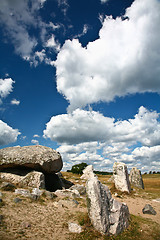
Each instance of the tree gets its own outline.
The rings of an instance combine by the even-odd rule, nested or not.
[[[74,173],[78,174],[82,174],[83,173],[83,169],[85,169],[88,165],[86,163],[82,162],[82,163],[74,165],[75,166],[72,166],[71,172]]]

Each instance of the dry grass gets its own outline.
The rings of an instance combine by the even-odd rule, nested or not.
[[[85,199],[77,199],[79,203],[78,206],[74,205],[68,198],[48,200],[43,196],[37,201],[32,201],[28,198],[22,197],[22,202],[14,203],[13,199],[17,196],[12,192],[6,192],[2,191],[3,195],[3,203],[0,207],[0,213],[5,217],[0,225],[0,240],[17,240],[21,239],[24,240],[28,239],[35,240],[62,240],[66,239],[73,240],[92,240],[96,239],[103,240],[107,239],[112,240],[154,240],[160,240],[160,203],[155,203],[151,200],[154,198],[160,198],[160,175],[151,175],[143,175],[145,190],[140,190],[136,189],[131,195],[123,194],[118,192],[121,198],[116,198],[120,201],[126,202],[128,205],[131,213],[130,226],[124,232],[117,236],[103,236],[94,229],[88,217]],[[76,184],[85,184],[84,180],[81,180],[79,175],[68,172],[62,172],[63,175],[66,179],[71,181]],[[69,233],[68,228],[68,222],[70,221],[77,222],[82,226],[83,232],[79,234]],[[156,216],[143,215],[141,210],[145,203],[149,203],[158,211]],[[106,184],[111,189],[112,193],[117,192],[113,187],[113,183],[109,181],[111,175],[98,175],[99,180],[104,184]]]

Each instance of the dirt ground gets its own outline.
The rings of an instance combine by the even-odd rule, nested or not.
[[[59,197],[52,200],[43,197],[37,201],[32,200],[26,197],[19,196],[12,192],[2,192],[3,196],[2,198],[4,203],[0,208],[0,215],[4,215],[3,216],[2,224],[0,224],[0,240],[17,240],[21,239],[24,240],[28,239],[37,240],[62,240],[73,239],[74,234],[69,232],[68,227],[68,222],[78,222],[78,216],[82,215],[87,212],[85,196],[79,199],[74,200],[66,197],[61,198]],[[136,216],[140,216],[146,219],[150,219],[154,222],[160,224],[160,201],[154,201],[153,198],[147,197],[147,192],[145,195],[138,192],[138,194],[136,193],[129,195],[122,195],[119,197],[114,197],[114,192],[112,196],[119,201],[124,202],[128,205],[130,213]],[[142,210],[145,204],[150,204],[154,208],[157,213],[156,215],[143,214]],[[80,180],[78,176],[72,176],[66,175],[65,178],[72,181],[76,184],[86,184]],[[108,183],[108,178],[102,178],[102,183],[106,182],[107,185],[111,186],[111,183]],[[22,199],[22,201],[17,203],[13,202],[15,197],[18,197]],[[88,240],[88,238],[80,238],[84,239]],[[155,196],[159,196],[160,192],[159,193]],[[103,239],[101,238],[93,238],[96,239]]]
[[[117,200],[123,202],[125,202],[128,206],[130,214],[132,214],[136,216],[140,216],[144,218],[151,219],[159,224],[160,224],[160,201],[158,202],[153,201],[155,200],[148,200],[141,197],[137,197],[135,198],[127,196],[122,199],[113,197]],[[150,204],[153,207],[157,214],[155,215],[143,214],[142,210],[146,204]]]
[[[77,205],[71,200],[62,199],[58,198],[55,200],[32,201],[23,197],[19,197],[23,200],[18,203],[14,203],[13,199],[15,198],[14,193],[5,193],[5,206],[0,209],[1,213],[4,217],[4,223],[1,229],[0,234],[0,240],[18,239],[47,240],[70,239],[70,234],[68,230],[68,222],[74,222],[76,221],[75,217],[77,213],[84,212],[86,209],[79,204]]]

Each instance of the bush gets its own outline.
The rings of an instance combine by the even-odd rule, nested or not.
[[[82,174],[83,173],[83,169],[85,169],[88,165],[87,164],[82,162],[82,163],[74,165],[75,166],[72,166],[71,172],[74,173],[78,174]]]

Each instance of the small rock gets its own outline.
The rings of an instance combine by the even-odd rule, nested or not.
[[[16,189],[15,192],[15,194],[18,194],[26,197],[30,197],[31,195],[29,190],[25,189]]]
[[[69,222],[68,225],[69,231],[73,233],[81,233],[82,231],[82,230],[81,226],[76,223]]]
[[[44,196],[45,194],[46,198],[51,199],[51,200],[57,197],[57,195],[52,192],[48,191],[44,191]]]
[[[3,182],[0,189],[4,191],[13,191],[17,188],[16,187],[15,185],[8,182]]]
[[[12,200],[16,203],[18,203],[22,201],[22,199],[18,198],[14,198],[14,200]]]
[[[57,196],[61,196],[64,197],[62,196],[67,197],[76,198],[80,198],[80,195],[78,191],[76,190],[65,189],[63,190],[56,190],[55,193]]]
[[[33,188],[32,191],[33,196],[34,195],[41,196],[43,194],[43,190],[41,190],[38,188]]]
[[[156,212],[150,204],[146,204],[144,208],[142,210],[143,214],[147,214],[156,215],[157,213]]]
[[[70,190],[77,190],[78,191],[80,195],[85,195],[86,193],[86,189],[83,185],[77,184],[75,186],[74,184],[71,188],[70,186]]]
[[[3,195],[0,191],[0,197],[1,199]]]

